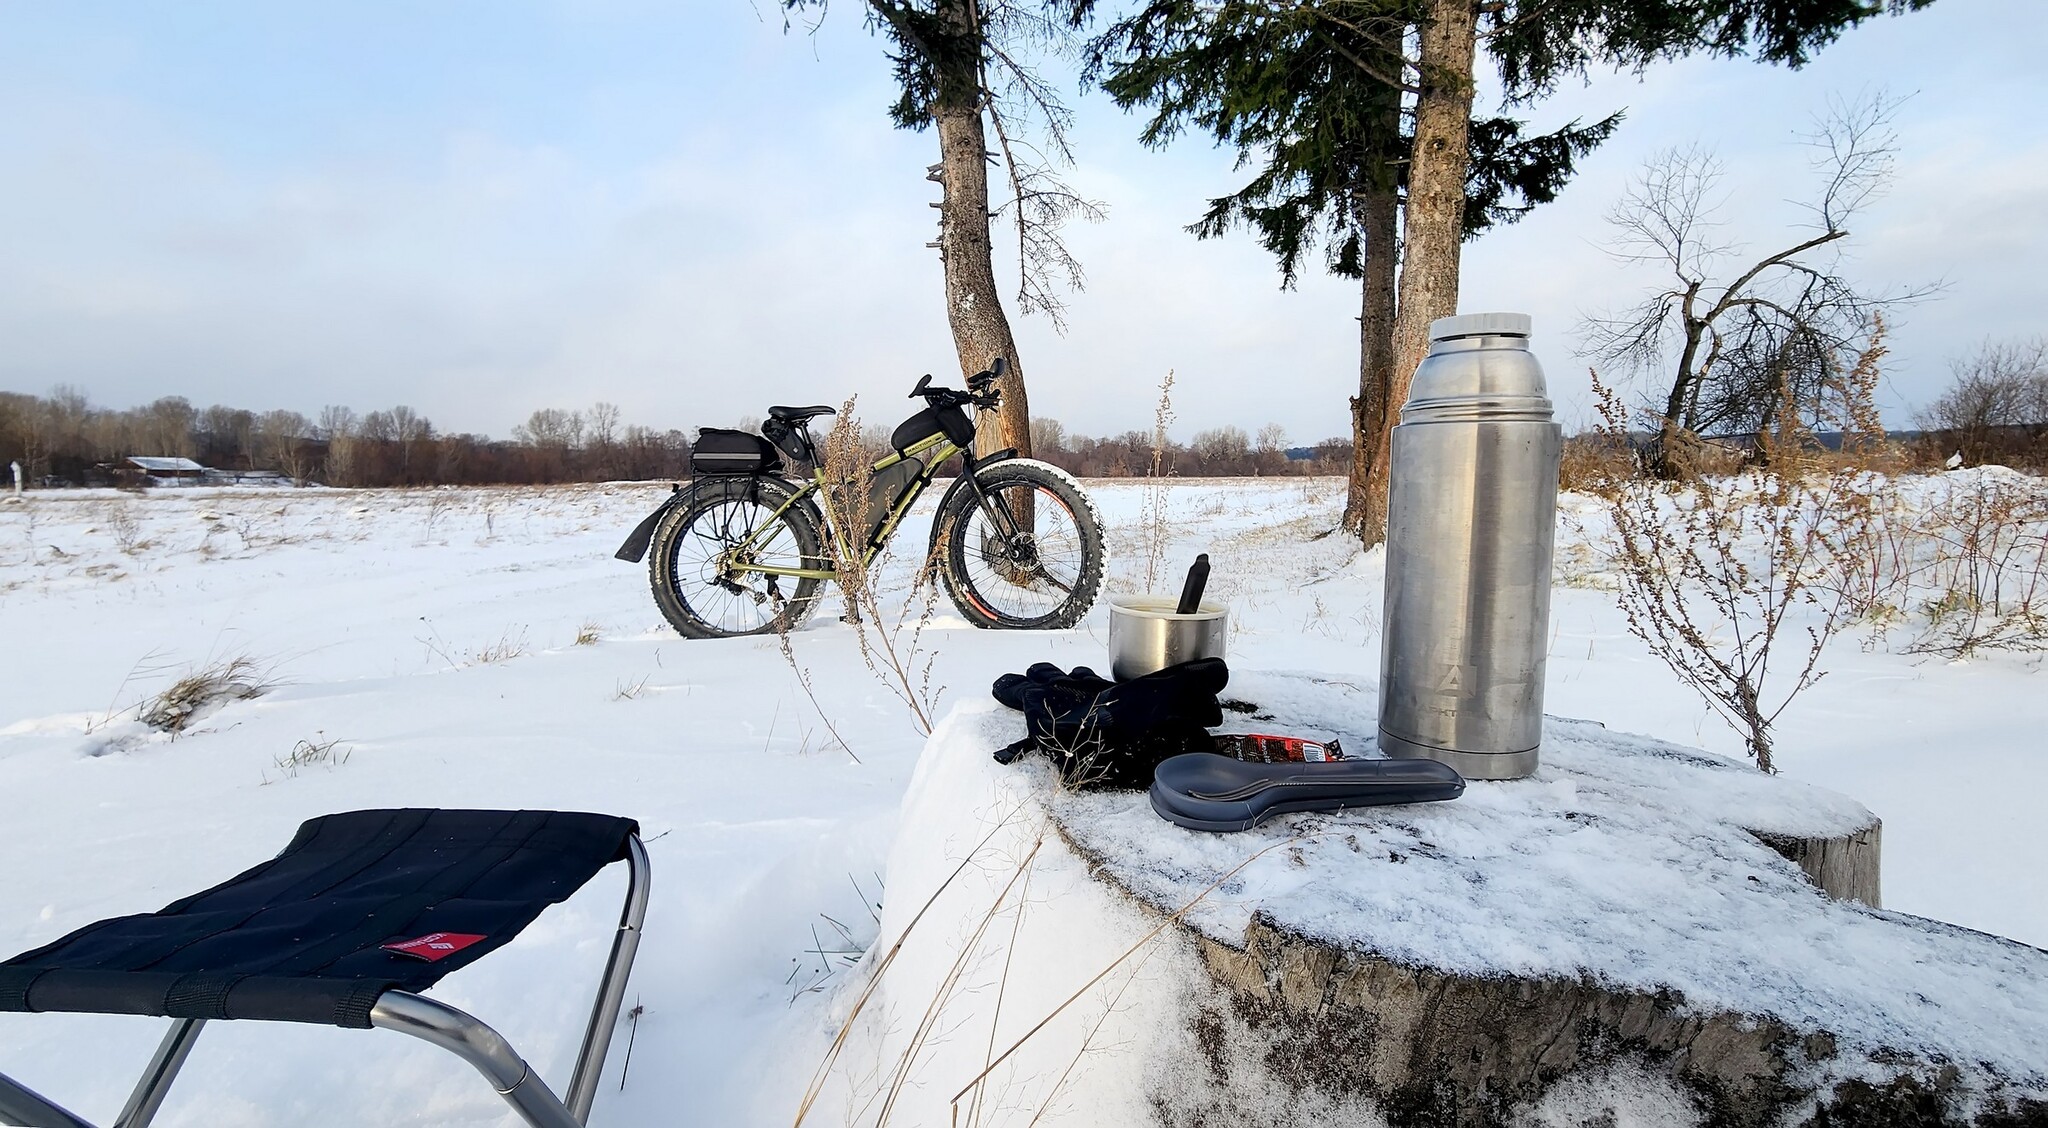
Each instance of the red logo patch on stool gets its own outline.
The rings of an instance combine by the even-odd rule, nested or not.
[[[434,932],[412,939],[388,943],[381,945],[382,950],[430,962],[436,962],[485,939],[485,935],[444,932]]]

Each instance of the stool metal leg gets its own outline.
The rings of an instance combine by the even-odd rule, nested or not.
[[[91,1124],[0,1073],[0,1124],[29,1126],[29,1128],[96,1128]]]
[[[637,834],[628,838],[629,886],[619,928],[614,940],[565,1102],[579,1124],[587,1123],[608,1048],[618,1021],[624,993],[637,950],[650,893],[650,864],[644,847]]]
[[[503,1036],[487,1025],[461,1010],[428,998],[399,991],[387,991],[373,1006],[369,1020],[373,1026],[409,1034],[455,1053],[476,1068],[527,1123],[537,1128],[581,1128],[580,1124]]]
[[[137,1084],[115,1124],[115,1128],[147,1128],[161,1105],[170,1087],[188,1056],[204,1024],[202,1019],[176,1019]]]

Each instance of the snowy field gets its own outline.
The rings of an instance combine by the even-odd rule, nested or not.
[[[369,806],[554,807],[631,815],[649,838],[655,895],[627,1004],[645,1006],[636,1028],[616,1040],[592,1121],[596,1125],[786,1124],[830,1035],[836,988],[853,978],[843,954],[873,939],[899,805],[923,742],[901,704],[863,669],[833,596],[793,643],[816,705],[771,638],[689,643],[670,632],[648,598],[644,573],[610,554],[666,486],[618,485],[543,490],[65,493],[0,506],[0,764],[0,957],[31,948],[103,916],[151,910],[275,854],[307,816]],[[1990,655],[1961,662],[1895,653],[1852,630],[1829,644],[1825,678],[1780,719],[1776,751],[1784,774],[1846,793],[1884,818],[1884,905],[2048,947],[2048,873],[2034,830],[2047,776],[2048,687],[2039,657]],[[1232,667],[1377,678],[1381,563],[1334,536],[1340,481],[1178,482],[1169,491],[1172,572],[1205,550],[1215,563],[1211,592],[1233,606]],[[223,1022],[207,1028],[159,1124],[512,1123],[499,1101],[458,1059],[396,1035]],[[1742,744],[1628,634],[1610,593],[1584,583],[1586,553],[1563,522],[1546,710],[1737,756]],[[494,957],[452,976],[435,994],[499,1027],[557,1086],[563,1085],[616,914],[624,875],[610,871]],[[0,1069],[92,1120],[110,1121],[163,1029],[147,1019],[0,1014]],[[1105,610],[1061,634],[998,633],[968,628],[944,602],[923,643],[948,706],[985,700],[991,680],[1033,662],[1104,665]],[[137,720],[138,706],[186,672],[236,658],[250,660],[268,691],[197,719],[176,739]],[[1110,591],[1136,588],[1145,568],[1142,485],[1088,483],[1110,526]],[[902,542],[921,546],[929,499]],[[900,592],[908,571],[898,564],[884,582]]]

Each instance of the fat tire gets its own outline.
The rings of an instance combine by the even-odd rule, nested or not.
[[[1055,466],[1033,460],[1016,459],[992,464],[975,473],[973,480],[987,490],[1022,482],[1058,499],[1075,520],[1082,547],[1081,571],[1067,599],[1047,614],[1033,618],[1012,617],[993,610],[978,597],[967,568],[968,519],[978,508],[978,499],[971,487],[954,491],[934,519],[939,523],[937,541],[938,569],[948,595],[963,617],[980,627],[996,629],[1053,630],[1071,628],[1089,612],[1098,597],[1104,573],[1105,555],[1101,519],[1092,501],[1073,478]]]
[[[730,631],[706,620],[693,609],[675,581],[675,558],[683,535],[716,506],[753,498],[770,512],[782,506],[795,492],[795,488],[775,478],[702,477],[687,490],[683,499],[665,513],[652,535],[648,560],[650,586],[654,600],[671,626],[686,638],[701,639],[731,637],[799,629],[818,603],[823,581],[811,578],[797,578],[794,593],[787,599],[781,613],[757,628]],[[796,505],[783,512],[780,522],[789,530],[807,567],[827,567],[817,524],[806,506]]]

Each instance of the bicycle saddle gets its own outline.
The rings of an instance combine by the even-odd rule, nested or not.
[[[1321,763],[1251,763],[1216,754],[1199,752],[1174,756],[1158,764],[1149,797],[1156,814],[1186,828],[1209,831],[1245,831],[1281,813],[1338,809],[1455,799],[1466,789],[1463,777],[1450,766],[1428,759],[1347,760]]]
[[[820,415],[836,415],[835,409],[824,405],[815,405],[806,407],[772,406],[768,409],[769,415],[775,419],[791,423],[798,423]]]

